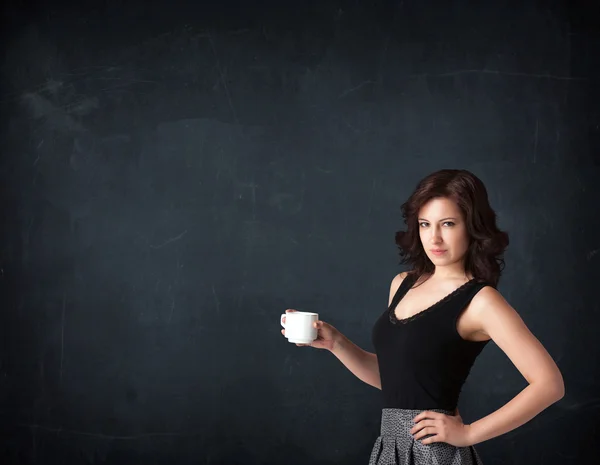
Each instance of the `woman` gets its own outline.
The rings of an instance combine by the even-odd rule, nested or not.
[[[508,235],[497,228],[495,213],[489,205],[486,188],[478,178],[466,170],[441,170],[430,175],[421,181],[401,210],[408,230],[395,234],[402,261],[411,271],[399,274],[391,281],[388,308],[376,321],[371,334],[376,353],[369,353],[358,347],[331,325],[322,321],[315,322],[319,336],[309,346],[329,350],[360,380],[381,390],[384,402],[381,424],[381,435],[376,439],[369,465],[398,464],[482,464],[473,445],[516,429],[564,396],[564,385],[561,373],[552,358],[496,288],[504,264],[502,256],[508,244]],[[470,424],[464,424],[457,408],[460,391],[476,358],[491,339],[501,348],[528,382],[528,386],[500,409]]]

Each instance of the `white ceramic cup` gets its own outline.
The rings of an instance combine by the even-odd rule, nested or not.
[[[308,344],[317,339],[317,329],[312,324],[317,321],[319,317],[317,313],[295,311],[288,313],[282,314],[280,320],[281,324],[285,329],[285,336],[290,343]],[[282,322],[284,317],[286,318],[286,323]]]

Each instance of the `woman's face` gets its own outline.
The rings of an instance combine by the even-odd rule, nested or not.
[[[428,257],[435,266],[444,266],[461,264],[469,246],[469,239],[466,225],[461,211],[454,201],[447,198],[439,197],[429,200],[420,210],[418,216],[418,223],[421,242]]]

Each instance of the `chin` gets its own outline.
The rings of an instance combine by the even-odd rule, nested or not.
[[[449,261],[450,257],[446,256],[448,255],[446,254],[443,256],[437,256],[433,255],[429,256],[430,260],[433,262],[445,262]]]

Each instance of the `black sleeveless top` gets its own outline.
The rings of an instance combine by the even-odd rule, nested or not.
[[[469,281],[427,309],[408,318],[400,320],[396,319],[395,310],[398,303],[418,278],[414,273],[410,273],[402,282],[389,307],[375,323],[372,333],[372,341],[376,351],[380,373],[384,408],[415,409],[443,409],[452,411],[456,408],[461,389],[477,357],[489,341],[468,341],[462,338],[456,328],[457,318],[478,291],[489,284],[475,279]]]

